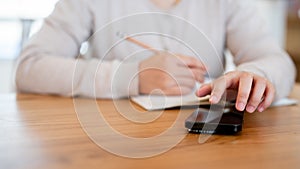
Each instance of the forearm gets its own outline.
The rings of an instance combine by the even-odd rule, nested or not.
[[[227,26],[227,47],[230,49],[234,56],[234,61],[237,66],[237,70],[251,72],[266,78],[273,84],[276,90],[276,99],[288,96],[294,84],[295,78],[295,66],[286,52],[279,47],[279,46],[271,36],[268,28],[262,18],[258,14],[257,10],[249,4],[241,2],[235,3],[232,1],[229,12]]]
[[[66,96],[82,96],[92,98],[120,98],[138,94],[138,79],[134,75],[137,71],[137,63],[122,63],[118,61],[106,62],[101,62],[95,59],[87,60],[78,59],[78,60],[52,56],[44,56],[39,58],[33,57],[29,57],[25,60],[21,60],[17,70],[16,79],[17,89],[22,92],[38,93],[43,94],[52,94]]]
[[[74,71],[75,66],[75,62],[71,60],[58,57],[45,56],[40,58],[30,57],[26,59],[21,58],[17,69],[16,76],[16,86],[19,91],[24,92],[36,93],[47,94],[57,94],[67,96],[72,96],[72,75]]]

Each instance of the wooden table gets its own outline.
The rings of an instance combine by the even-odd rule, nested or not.
[[[127,100],[120,100],[115,102],[104,100],[72,99],[53,96],[45,96],[20,94],[0,95],[0,169],[13,169],[18,168],[22,169],[49,168],[53,169],[60,168],[139,168],[143,169],[150,168],[185,168],[189,169],[198,168],[247,168],[251,169],[256,168],[300,168],[300,105],[294,106],[271,108],[263,113],[246,114],[242,133],[235,136],[212,136],[203,144],[198,143],[199,134],[187,134],[184,128],[184,119],[194,110],[186,108],[180,112],[176,109],[163,112],[139,112],[142,108],[131,109],[131,103]],[[91,124],[85,124],[92,132],[99,133],[103,143],[107,143],[128,151],[128,144],[121,139],[112,139],[112,132],[97,124],[90,117],[90,113],[94,111],[93,106],[96,105],[106,121],[118,132],[125,136],[137,139],[147,139],[163,133],[168,129],[173,128],[173,133],[167,136],[165,140],[160,142],[153,142],[153,147],[144,147],[144,151],[133,149],[129,153],[142,156],[150,152],[154,153],[163,145],[183,135],[182,140],[171,149],[161,154],[148,158],[129,158],[110,153],[96,144],[97,140],[91,140],[83,129],[78,119],[82,122],[91,120]],[[121,113],[129,113],[125,116],[135,121],[151,119],[154,121],[145,124],[130,121],[120,115],[114,105],[119,105]],[[300,85],[297,85],[290,97],[300,99]],[[138,118],[134,119],[137,114]]]

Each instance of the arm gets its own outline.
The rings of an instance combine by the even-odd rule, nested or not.
[[[138,63],[127,63],[120,65],[120,61],[101,62],[101,69],[97,66],[100,62],[96,59],[86,60],[76,58],[79,54],[79,50],[82,42],[86,41],[91,36],[93,21],[92,12],[90,8],[93,4],[88,4],[94,1],[82,0],[77,1],[69,0],[63,0],[58,3],[53,13],[46,19],[44,24],[39,32],[31,39],[22,52],[20,58],[16,74],[16,82],[18,90],[24,92],[40,93],[45,94],[56,94],[66,96],[81,96],[102,98],[121,97],[137,94],[138,90],[137,78],[133,80],[128,92],[128,85],[133,75],[138,70]],[[115,81],[114,93],[111,90],[111,85]],[[118,76],[112,77],[116,70],[118,70]]]
[[[210,93],[212,94],[211,103],[217,103],[226,89],[233,89],[237,91],[237,101],[236,105],[237,109],[241,111],[245,109],[249,112],[252,112],[256,110],[262,111],[270,105],[274,99],[279,99],[288,96],[294,84],[295,76],[295,68],[290,58],[274,41],[269,34],[267,29],[262,19],[258,16],[255,8],[247,3],[228,0],[227,12],[227,21],[226,25],[227,31],[226,33],[227,37],[226,45],[230,49],[234,56],[234,61],[237,66],[237,70],[226,74],[209,85],[205,85],[198,91],[197,95],[201,96]]]
[[[229,14],[227,26],[227,45],[234,55],[234,60],[237,66],[237,70],[251,72],[266,78],[274,85],[276,92],[276,99],[279,99],[288,96],[293,87],[296,75],[294,65],[287,53],[282,49],[279,46],[271,36],[266,25],[261,17],[257,15],[258,11],[253,5],[245,3],[239,3],[233,2],[230,5],[234,6]]]

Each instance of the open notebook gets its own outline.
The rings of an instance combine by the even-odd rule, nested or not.
[[[131,97],[131,100],[142,107],[147,110],[158,110],[176,107],[185,106],[190,106],[204,104],[209,104],[208,99],[209,101],[209,95],[204,97],[196,97],[195,93],[193,91],[192,93],[187,95],[181,96],[167,96],[147,95],[143,95],[139,96]]]
[[[153,110],[159,110],[177,107],[186,106],[204,105],[209,104],[209,99],[210,95],[203,97],[198,97],[195,95],[195,91],[202,85],[200,83],[196,83],[194,90],[190,94],[182,96],[168,96],[148,95],[143,95],[131,97],[131,100],[145,109],[150,111]],[[295,105],[299,103],[299,101],[295,99],[285,98],[283,98],[273,102],[271,106],[272,107],[284,106]],[[212,81],[212,79],[206,78],[204,83],[208,83]]]
[[[151,111],[155,110],[159,110],[177,107],[186,106],[204,105],[209,104],[209,95],[204,97],[197,97],[195,94],[196,89],[197,89],[201,86],[198,82],[195,87],[194,91],[187,95],[181,96],[168,96],[148,95],[143,95],[131,97],[131,100],[145,109]],[[299,103],[298,100],[294,99],[286,98],[282,98],[282,99],[272,102],[274,103],[270,106],[273,107],[282,106],[295,105]]]
[[[183,106],[187,106],[202,105],[210,104],[208,100],[210,96],[200,97],[200,98],[195,96],[194,92],[191,93],[191,94],[183,96],[164,96],[150,95],[146,95],[131,97],[131,100],[145,109],[150,111],[155,110],[159,110],[177,107]],[[271,106],[272,107],[283,106],[294,105],[298,104],[298,100],[294,99],[287,98],[283,98],[274,102]]]
[[[147,95],[143,95],[131,97],[131,100],[142,107],[147,110],[159,110],[184,106],[192,106],[199,105],[210,104],[209,101],[210,96],[209,95],[204,97],[197,97],[195,94],[196,90],[200,88],[201,84],[200,83],[196,83],[195,87],[191,93],[186,95],[180,96],[169,96]],[[205,78],[205,83],[209,83],[211,81],[209,78]]]

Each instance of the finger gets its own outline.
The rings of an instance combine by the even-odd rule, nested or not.
[[[187,87],[193,89],[195,86],[196,82],[193,76],[192,75],[190,76],[180,76],[176,75],[176,72],[175,75],[169,74],[167,72],[163,81],[160,83],[164,84],[165,88],[167,88],[175,86],[180,86],[180,87],[182,86]]]
[[[195,79],[191,78],[186,78],[185,77],[176,79],[175,78],[176,84],[177,85],[190,88],[193,89],[195,87],[196,83]]]
[[[251,91],[253,79],[253,75],[252,75],[248,73],[242,73],[240,77],[239,83],[238,92],[237,98],[236,105],[237,110],[242,111],[244,111],[246,105],[248,101],[249,96]]]
[[[202,62],[196,58],[194,57],[181,55],[177,55],[180,59],[183,64],[181,64],[189,67],[192,68],[198,68],[204,71],[208,71],[207,70],[203,62]]]
[[[261,112],[262,112],[271,105],[275,97],[275,90],[272,84],[270,83],[268,83],[265,91],[265,97],[263,101],[263,102],[260,103],[258,107],[258,111]]]
[[[192,78],[196,80],[196,81],[203,82],[204,80],[204,79],[206,72],[200,69],[196,68],[180,67],[174,67],[174,70],[171,71],[176,73],[172,73],[178,76],[179,77],[183,77]]]
[[[188,68],[191,70],[193,75],[196,80],[196,81],[203,82],[204,80],[204,76],[207,72],[207,71],[203,63],[196,58],[188,56],[180,55],[176,55],[179,59],[178,66],[176,67],[177,69],[181,67]],[[189,74],[185,74],[186,76],[190,76]],[[182,73],[184,73],[183,71]]]
[[[201,97],[211,94],[212,88],[212,84],[210,83],[208,84],[204,84],[196,91],[196,95],[199,97]]]
[[[205,76],[206,72],[202,70],[196,69],[191,69],[192,73],[193,71],[194,78],[195,80],[201,83],[203,83],[205,79]]]
[[[193,76],[187,77],[180,77],[176,75],[172,75],[165,72],[163,78],[160,78],[159,82],[158,82],[162,88],[167,88],[175,86],[185,86],[190,88],[194,88],[196,83],[195,78],[194,80]],[[155,78],[154,80],[156,80]]]
[[[213,85],[210,99],[209,101],[213,104],[215,104],[219,102],[222,96],[226,90],[228,86],[227,81],[225,77],[221,77],[223,78],[218,79],[212,83]],[[229,80],[229,84],[231,83],[231,79],[227,79]]]
[[[192,92],[192,88],[187,87],[183,86],[179,87],[180,86],[174,86],[169,88],[163,89],[163,93],[166,95],[172,95],[170,96],[174,95],[172,96],[179,95],[184,95],[188,94]]]
[[[264,79],[260,78],[260,79],[255,80],[254,86],[252,91],[251,94],[249,101],[246,108],[247,112],[252,113],[256,110],[258,106],[261,102],[263,98],[263,94],[264,95],[267,83],[268,82]]]
[[[195,79],[195,76],[193,70],[189,69],[191,68],[185,67],[177,67],[175,65],[173,69],[172,67],[172,71],[171,69],[173,75],[176,77],[183,77]]]

